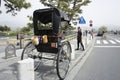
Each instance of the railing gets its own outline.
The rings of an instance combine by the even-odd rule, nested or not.
[[[14,39],[8,39],[8,40],[0,42],[0,46],[7,46],[9,44],[13,44],[16,48],[20,48],[20,40]],[[75,33],[67,36],[65,36],[65,40],[69,41],[76,38],[76,34]],[[26,39],[21,39],[22,48],[26,46],[25,45],[30,41],[30,38],[24,38]]]

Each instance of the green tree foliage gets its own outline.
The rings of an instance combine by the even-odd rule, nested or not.
[[[0,26],[0,31],[3,31],[1,32],[6,31],[11,31],[11,28],[5,25],[6,26]]]
[[[28,28],[33,29],[33,17],[31,16],[26,16],[28,17],[30,22],[27,23],[27,27],[30,27]]]
[[[80,12],[81,14],[82,12],[82,11],[81,7],[84,6],[88,5],[88,3],[92,2],[89,0],[40,0],[40,2],[46,6],[51,7],[55,7],[62,10],[69,16],[70,20],[74,22],[74,21],[78,20]]]
[[[45,6],[51,7],[55,7],[62,10],[63,11],[67,14],[71,21],[73,21],[73,23],[74,25],[74,21],[78,20],[79,18],[79,14],[82,13],[82,9],[80,8],[83,6],[85,6],[92,1],[88,0],[83,0],[85,1],[81,0],[40,0],[41,3]],[[28,17],[30,21],[27,25],[29,27],[33,28],[33,24],[32,20],[33,20],[32,16],[28,16]],[[71,25],[69,28],[70,29],[74,29]]]
[[[17,11],[19,11],[23,8],[27,9],[27,8],[31,7],[31,4],[27,2],[25,1],[27,0],[4,0],[5,4],[3,5],[5,6],[7,11],[5,12],[7,13],[11,12],[14,17],[17,13]],[[1,11],[0,10],[0,12],[1,12]]]
[[[99,29],[99,31],[101,31],[104,32],[102,31],[107,32],[107,27],[105,26],[101,26]]]
[[[21,30],[21,32],[26,33],[30,31],[30,28],[28,27],[23,27]]]

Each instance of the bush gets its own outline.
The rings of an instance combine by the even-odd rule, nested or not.
[[[102,31],[107,32],[107,27],[105,26],[101,26],[99,29],[99,31],[101,31],[104,32]]]
[[[11,31],[10,33],[9,31],[9,36],[16,36],[16,32],[15,31]]]

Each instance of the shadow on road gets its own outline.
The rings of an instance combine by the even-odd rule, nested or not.
[[[16,64],[18,63],[13,63],[13,64],[3,67],[2,68],[1,70],[0,68],[0,80],[18,80],[17,77],[17,65]]]
[[[56,67],[53,63],[53,61],[45,60],[47,61],[42,61],[45,63],[41,63],[41,64],[37,70],[35,72],[35,80],[59,80],[58,76],[57,75]]]
[[[35,80],[59,80],[59,77],[58,79],[56,68],[54,64],[53,66],[53,61],[45,60],[47,61],[43,61],[35,72]],[[0,69],[0,80],[18,80],[18,74],[17,65],[18,67],[17,62],[11,64],[9,63],[4,63],[5,66],[1,68]]]

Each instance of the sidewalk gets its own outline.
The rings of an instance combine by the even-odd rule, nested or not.
[[[93,39],[91,39],[91,40],[85,37],[83,37],[83,43],[85,47],[85,51],[77,50],[78,51],[72,51],[75,52],[74,55],[74,59],[71,60],[70,69],[69,70],[68,76],[69,78],[69,74],[71,77],[71,73],[74,68],[78,63],[78,61],[79,63],[81,59],[85,56],[86,52],[88,52],[91,46]],[[3,63],[8,62],[15,61],[16,62],[20,60],[21,54],[23,49],[20,49],[16,51],[16,53],[17,57],[9,58],[10,59],[5,59],[5,53],[3,52],[4,53],[0,53],[0,64],[5,64]],[[77,40],[75,39],[71,40],[70,42],[72,46],[72,48],[75,48],[73,50],[77,47]],[[73,80],[71,79],[70,79],[66,77],[66,79],[64,80]],[[4,80],[6,80],[5,78]],[[86,43],[86,41],[87,41],[87,42]],[[10,63],[9,62],[9,64],[10,64]],[[0,68],[0,70],[1,70],[1,69]],[[10,71],[10,70],[9,69],[9,71]]]
[[[23,49],[18,49],[20,50],[16,50],[16,53],[17,57],[13,57],[11,58],[5,59],[5,52],[0,53],[0,63],[3,63],[7,61],[16,59],[21,57],[21,54]]]

